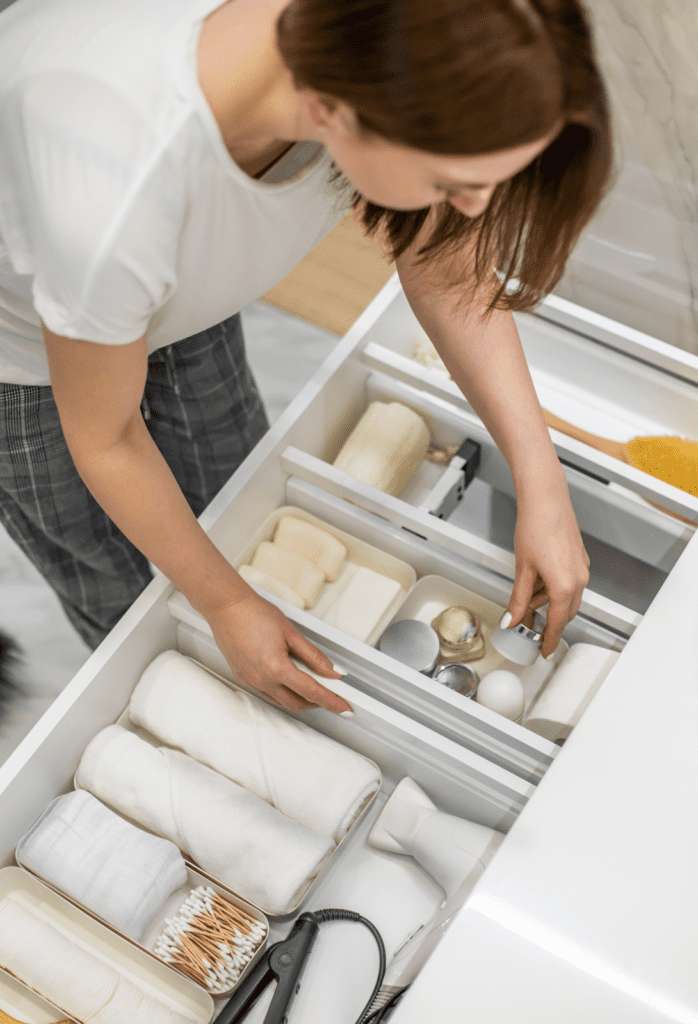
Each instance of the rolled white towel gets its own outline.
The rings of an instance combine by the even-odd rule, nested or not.
[[[167,651],[157,657],[143,674],[132,695],[129,710],[131,720],[171,746],[177,747],[250,791],[305,826],[340,841],[380,785],[380,772],[365,757],[241,690],[233,690],[177,651]]]
[[[272,915],[282,915],[295,907],[335,847],[332,840],[299,824],[235,783],[178,751],[155,747],[116,724],[100,732],[86,748],[78,768],[77,783],[142,826],[173,841],[203,869]]]
[[[561,660],[558,667],[545,687],[529,710],[523,723],[526,728],[552,741],[563,740],[568,737],[605,679],[620,654],[587,642],[572,645]]]
[[[107,961],[68,929],[52,919],[18,893],[10,893],[0,901],[0,964],[25,984],[66,1013],[85,1024],[196,1024],[196,1019],[179,1012],[143,989],[130,978],[123,975],[116,963]]]
[[[139,940],[148,922],[174,891],[187,883],[187,870],[179,849],[174,843],[143,831],[119,816],[86,791],[74,791],[54,800],[17,846],[16,858],[19,863],[114,927],[135,940]]]

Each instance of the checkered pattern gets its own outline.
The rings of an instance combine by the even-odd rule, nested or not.
[[[89,646],[96,647],[151,579],[148,562],[121,533],[93,499],[77,473],[64,440],[51,388],[0,383],[0,520],[57,593],[71,622]],[[240,318],[237,314],[217,326],[153,353],[149,358],[149,368],[142,408],[150,433],[173,472],[194,513],[198,516],[267,430],[267,418],[245,356]]]

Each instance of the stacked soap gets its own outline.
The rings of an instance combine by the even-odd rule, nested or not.
[[[404,597],[404,589],[398,581],[367,567],[347,562],[348,547],[331,532],[298,516],[286,515],[279,519],[272,541],[261,542],[256,548],[250,565],[242,565],[238,571],[245,580],[286,601],[296,608],[313,609],[317,605],[326,583],[336,583],[342,576],[337,593],[326,593],[321,610],[316,611],[324,621],[343,630],[361,641],[366,641],[386,615]]]
[[[272,542],[263,542],[258,545],[250,565],[242,565],[239,570],[241,576],[248,582],[256,584],[298,608],[312,608],[317,602],[324,583],[337,581],[348,555],[346,545],[331,533],[303,519],[293,516],[283,516],[279,521]]]
[[[398,495],[410,480],[426,456],[430,445],[430,433],[422,417],[411,409],[398,402],[385,403],[374,400],[370,405],[344,444],[334,462],[334,466],[358,480],[371,485],[391,495]]]

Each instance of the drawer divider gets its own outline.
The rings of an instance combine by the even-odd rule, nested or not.
[[[513,554],[464,530],[410,505],[354,478],[326,462],[289,445],[280,456],[285,471],[321,488],[338,498],[348,501],[394,525],[408,530],[427,541],[431,541],[512,581],[515,573],[515,560]],[[630,636],[642,619],[641,614],[588,589],[583,594],[580,613],[615,630],[625,636]]]

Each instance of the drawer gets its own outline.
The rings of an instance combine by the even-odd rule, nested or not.
[[[389,954],[397,949],[408,934],[434,914],[443,898],[440,890],[411,859],[373,852],[366,844],[366,836],[393,787],[408,774],[445,810],[507,833],[535,787],[343,681],[335,687],[352,705],[356,714],[349,720],[318,709],[300,716],[313,727],[376,761],[384,777],[381,792],[357,830],[349,836],[314,887],[304,909],[346,905],[371,919],[383,934]],[[0,839],[3,865],[11,864],[18,840],[54,797],[71,788],[73,776],[85,745],[102,728],[119,718],[144,667],[164,649],[176,646],[217,670],[215,645],[207,637],[178,622],[169,614],[167,602],[172,589],[160,578],[143,595],[3,767],[0,782]],[[324,927],[294,1013],[307,1024],[354,1019],[367,999],[376,974],[374,939],[354,925]],[[288,934],[289,921],[272,921],[271,941]],[[260,1012],[249,1017],[250,1024],[261,1019]]]
[[[695,939],[685,919],[698,920],[692,858],[698,827],[690,793],[698,776],[695,686],[698,549],[694,530],[648,505],[646,497],[697,520],[698,500],[563,437],[554,437],[596,567],[579,614],[565,631],[568,642],[587,641],[621,653],[616,664],[564,749],[433,682],[305,611],[278,604],[315,643],[349,671],[335,686],[357,712],[350,720],[316,710],[301,717],[379,764],[385,783],[376,803],[312,894],[308,908],[348,905],[374,921],[384,935],[389,954],[437,908],[443,894],[410,859],[375,855],[364,839],[398,779],[411,775],[440,808],[508,833],[500,851],[394,1015],[395,1024],[461,1020],[464,1008],[483,1024],[556,1019],[561,1001],[571,1023],[610,1018],[624,1024],[695,1019],[698,1009],[690,951]],[[412,566],[418,577],[441,576],[504,608],[509,599],[514,565],[511,549],[512,491],[508,471],[480,422],[450,382],[411,360],[411,343],[419,330],[395,279],[386,287],[200,519],[225,556],[235,563],[268,515],[289,504]],[[162,575],[157,577],[4,765],[0,767],[0,850],[3,864],[11,863],[15,844],[52,798],[69,788],[81,753],[97,731],[119,718],[142,671],[161,651],[176,648],[230,677],[206,625]],[[666,351],[554,304],[541,316],[522,318],[522,333],[540,395],[556,411],[552,393],[587,401],[596,410],[600,434],[618,394],[632,434],[653,428],[690,434],[698,381]],[[419,488],[392,499],[337,472],[329,460],[370,399],[381,396],[401,399],[424,413],[439,445],[472,437],[483,446],[479,474],[447,521],[422,510]],[[291,1018],[314,1024],[355,1020],[375,977],[375,947],[364,930],[348,924],[323,928]],[[650,934],[643,902],[650,886],[660,895],[650,903]],[[288,923],[274,926],[271,939],[287,934]],[[247,1020],[260,1024],[262,1004]],[[604,372],[588,367],[600,358]]]
[[[485,429],[451,381],[411,359],[413,340],[421,331],[394,279],[386,287],[201,518],[204,526],[231,562],[236,565],[264,519],[289,504],[411,565],[419,577],[437,574],[506,607],[514,574],[513,539],[515,508],[510,471]],[[555,438],[592,561],[592,581],[585,592],[579,614],[564,633],[568,643],[588,642],[621,652],[696,530],[648,504],[646,497],[680,508],[684,515],[698,513],[697,499],[563,437]],[[282,604],[283,610],[319,646],[350,671],[353,683],[387,704],[528,781],[538,780],[557,756],[556,745],[400,665],[307,612]],[[522,319],[521,329],[541,397],[555,409],[564,411],[572,393],[598,411],[590,426],[611,430],[609,408],[622,383],[626,405],[616,417],[625,418],[631,430],[686,430],[698,391],[694,384],[534,315]],[[399,497],[393,497],[357,481],[331,465],[339,447],[371,400],[401,400],[424,416],[435,444],[443,448],[471,437],[482,446],[478,473],[447,521],[421,507],[444,469],[426,461]],[[205,634],[210,630],[179,594],[170,605],[175,615]],[[659,395],[653,420],[642,412],[654,393]],[[591,367],[600,359],[596,379]]]

